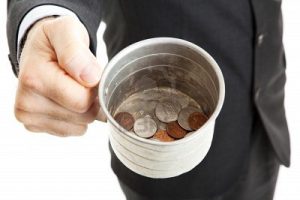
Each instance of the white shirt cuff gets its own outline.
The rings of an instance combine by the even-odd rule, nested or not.
[[[76,14],[68,9],[59,6],[51,5],[43,5],[33,8],[31,11],[27,13],[21,22],[18,32],[17,43],[17,55],[19,55],[20,45],[21,39],[25,36],[23,35],[27,32],[28,28],[38,20],[46,17],[55,15],[62,16],[73,16],[77,18]],[[17,57],[18,61],[19,61],[19,56]]]

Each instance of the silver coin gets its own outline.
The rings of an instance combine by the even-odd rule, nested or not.
[[[189,117],[192,113],[197,112],[202,112],[202,109],[197,108],[195,107],[190,106],[183,108],[180,112],[178,116],[178,124],[183,128],[186,130],[190,131],[192,130],[189,125],[188,120]]]
[[[182,97],[172,95],[172,96],[162,98],[160,101],[162,103],[172,104],[172,105],[178,113],[179,113],[182,108],[181,102],[180,102],[179,98],[180,98]]]
[[[167,124],[159,120],[154,113],[151,115],[150,115],[153,120],[154,120],[157,125],[157,130],[166,130]]]
[[[167,124],[163,122],[159,121],[158,123],[157,121],[158,129],[159,130],[166,130],[167,128]]]
[[[157,130],[157,126],[154,120],[150,117],[144,117],[136,120],[134,124],[134,131],[136,134],[137,135],[144,138],[149,138],[153,136],[156,132]]]
[[[160,130],[166,130],[167,124],[161,121],[155,116],[153,118],[157,125],[157,129]]]
[[[155,112],[156,115],[159,120],[166,123],[174,121],[176,121],[178,117],[178,114],[180,110],[178,106],[178,105],[173,104],[171,101],[165,101],[158,103],[156,107]]]
[[[190,97],[182,95],[178,98],[178,102],[180,103],[181,107],[182,108],[187,107],[189,105],[190,101]]]

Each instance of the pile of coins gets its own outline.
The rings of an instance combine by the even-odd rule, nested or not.
[[[131,131],[138,136],[144,138],[165,142],[169,142],[183,138],[191,135],[194,131],[198,129],[208,120],[208,116],[204,113],[201,107],[197,107],[189,105],[183,107],[178,101],[172,98],[162,100],[157,102],[156,103],[152,113],[146,113],[142,110],[136,113],[130,113],[129,111],[125,111],[119,112],[115,114],[114,118],[119,124],[121,126],[128,131]]]

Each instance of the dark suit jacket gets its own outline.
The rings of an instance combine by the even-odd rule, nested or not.
[[[101,20],[106,21],[107,27],[104,37],[107,47],[109,59],[123,48],[132,43],[147,38],[162,36],[168,36],[182,38],[193,42],[207,50],[218,62],[225,76],[226,94],[224,106],[216,124],[214,140],[210,151],[204,161],[191,172],[176,179],[188,184],[200,193],[211,191],[211,193],[221,193],[233,183],[241,170],[243,161],[248,155],[253,118],[259,117],[281,163],[289,167],[290,162],[290,145],[288,129],[284,109],[285,59],[282,41],[282,27],[281,4],[280,0],[233,0],[229,1],[215,0],[206,1],[202,0],[106,0],[25,0],[21,1],[13,0],[8,0],[8,11],[7,32],[10,51],[10,58],[15,74],[19,73],[16,53],[17,43],[17,31],[22,18],[34,7],[45,4],[53,4],[68,8],[77,14],[87,29],[91,39],[90,48],[95,53],[97,43],[96,32]],[[130,184],[137,186],[141,180],[147,180],[125,169],[112,152],[112,167],[119,178]],[[193,184],[193,179],[204,181],[202,185]],[[180,189],[174,181],[174,190]]]

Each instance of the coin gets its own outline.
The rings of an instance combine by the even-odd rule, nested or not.
[[[175,139],[169,136],[167,132],[168,131],[162,130],[157,131],[154,135],[153,138],[163,142],[167,142],[174,141]]]
[[[178,139],[183,138],[187,133],[187,131],[180,126],[175,120],[174,122],[168,123],[167,126],[167,133],[172,137]]]
[[[172,104],[172,105],[178,113],[181,110],[182,106],[180,100],[181,97],[178,96],[173,94],[174,95],[170,94],[169,95],[168,97],[164,97],[160,99],[160,102],[164,103],[168,103]]]
[[[189,98],[188,97],[184,95],[180,95],[177,99],[179,104],[180,104],[182,108],[187,106],[189,103]]]
[[[154,114],[152,115],[151,116],[151,117],[155,122],[157,125],[157,129],[160,130],[166,130],[166,128],[167,124],[161,121],[157,118],[155,114]]]
[[[156,122],[159,130],[166,130],[167,124],[163,122],[159,121],[157,122]]]
[[[144,117],[136,120],[134,124],[134,132],[139,136],[145,138],[149,138],[153,136],[157,130],[157,126],[154,120],[150,117]]]
[[[206,115],[200,112],[195,112],[191,114],[188,119],[189,126],[194,130],[196,130],[200,128],[208,119]]]
[[[175,121],[177,120],[179,111],[180,111],[180,107],[179,107],[171,102],[172,101],[162,101],[164,102],[159,102],[156,107],[155,112],[156,115],[159,120],[166,123],[170,122]]]
[[[178,116],[178,122],[180,126],[186,130],[191,131],[192,129],[189,125],[188,120],[189,116],[193,113],[195,112],[199,112],[202,110],[200,109],[195,107],[189,106],[184,108],[180,111],[180,112]]]
[[[121,112],[117,113],[114,117],[114,118],[119,124],[121,126],[128,131],[128,130],[132,129],[134,123],[134,119],[130,113],[126,112]]]

